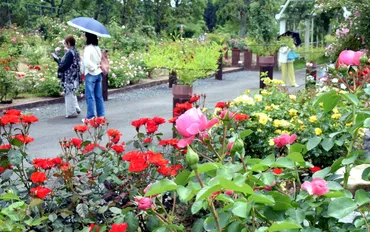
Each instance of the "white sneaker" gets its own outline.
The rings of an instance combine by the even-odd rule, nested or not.
[[[280,86],[284,87],[287,85],[283,84]]]
[[[297,84],[293,85],[293,87],[300,87],[298,86],[300,85]]]

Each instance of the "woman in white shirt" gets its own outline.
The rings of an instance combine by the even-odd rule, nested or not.
[[[288,57],[289,52],[293,51],[287,46],[284,46],[279,49],[279,62],[281,67],[282,73],[282,80],[285,84],[286,86],[287,82],[287,76],[291,85],[291,86],[295,87],[299,87],[299,86],[296,82],[294,68],[294,60],[289,60]]]
[[[104,103],[102,93],[102,71],[100,67],[102,56],[101,51],[98,45],[98,39],[96,35],[85,32],[86,40],[86,45],[84,49],[82,64],[83,72],[85,76],[85,95],[87,106],[87,112],[86,119],[91,119],[95,117],[104,117],[105,115]],[[94,110],[96,106],[96,111]]]

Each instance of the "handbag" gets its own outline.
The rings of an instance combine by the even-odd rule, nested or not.
[[[299,58],[301,57],[292,50],[288,53],[288,61],[294,60]]]

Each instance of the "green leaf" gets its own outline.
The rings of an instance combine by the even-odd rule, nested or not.
[[[203,226],[205,219],[199,218],[195,223],[192,228],[191,232],[203,232]]]
[[[327,181],[328,185],[327,186],[329,190],[342,190],[343,188],[339,183],[332,181]]]
[[[170,180],[166,179],[163,179],[155,183],[150,187],[148,191],[145,195],[145,196],[149,196],[158,194],[177,189],[177,187],[176,183]]]
[[[21,164],[22,160],[22,155],[20,151],[18,150],[11,150],[8,152],[8,156],[9,164],[10,162],[13,166],[17,166]]]
[[[357,205],[353,200],[353,199],[345,197],[339,197],[341,198],[337,198],[330,202],[328,208],[328,215],[337,219],[340,219],[348,215],[354,211],[357,207]]]
[[[232,232],[241,231],[243,227],[246,228],[240,223],[242,222],[236,221],[232,223],[228,226],[228,228],[227,232]]]
[[[329,198],[334,198],[343,197],[346,195],[341,191],[331,191],[323,195],[324,197]]]
[[[263,160],[259,163],[267,166],[271,166],[275,161],[275,157],[272,153],[272,155],[270,155],[263,159]]]
[[[295,209],[291,208],[287,210],[287,214],[291,220],[292,220],[298,224],[300,224],[304,221],[305,217],[305,211],[301,209]]]
[[[188,186],[189,187],[186,187],[179,185],[177,189],[177,192],[181,201],[186,202],[191,199],[188,198],[194,193],[192,193],[192,189]]]
[[[116,207],[112,207],[108,209],[112,212],[112,213],[121,215],[122,214],[122,210]]]
[[[294,162],[292,160],[285,157],[281,157],[279,158],[278,158],[276,162],[274,162],[276,163],[270,166],[272,167],[282,167],[291,169],[295,167]]]
[[[52,222],[54,222],[58,217],[55,213],[51,213],[48,217],[48,219]]]
[[[350,101],[350,102],[356,106],[358,106],[359,101],[356,95],[348,93],[342,95],[345,96],[346,99]]]
[[[125,215],[124,222],[126,222],[128,225],[127,232],[137,232],[139,227],[139,222],[137,218],[136,214],[133,213],[133,212],[129,212]]]
[[[158,218],[157,217],[157,216],[152,215],[148,215],[147,218],[146,223],[146,227],[149,231],[153,231],[160,226],[160,223]]]
[[[334,146],[334,142],[333,140],[329,138],[325,138],[321,143],[321,145],[325,151],[327,151],[332,150],[330,149]]]
[[[106,205],[104,206],[99,208],[98,213],[102,214],[107,211],[109,207]]]
[[[370,127],[370,118],[366,118],[368,119],[365,119],[363,127],[367,127],[366,128]]]
[[[224,178],[219,178],[220,186],[221,186],[227,190],[232,190],[236,192],[240,192],[246,194],[253,194],[254,192],[252,188],[247,184],[238,185],[232,181]]]
[[[273,210],[278,211],[284,211],[288,209],[294,207],[292,206],[292,202],[290,198],[290,197],[284,194],[282,194],[276,191],[273,191],[269,193],[274,199],[275,201],[275,205],[273,206]]]
[[[185,169],[182,172],[177,175],[174,182],[178,185],[185,185],[187,181],[189,178],[191,172]]]
[[[289,229],[298,229],[303,228],[300,225],[293,222],[285,221],[279,221],[281,222],[276,222],[271,225],[268,229],[269,232],[277,231],[281,231]]]
[[[324,179],[329,172],[330,172],[330,168],[328,167],[326,168],[316,172],[312,175],[312,178],[320,178]]]
[[[291,153],[296,152],[303,154],[305,154],[307,151],[306,146],[302,144],[298,143],[295,143],[289,146],[291,147],[289,149]]]
[[[269,195],[265,195],[261,193],[257,192],[253,195],[252,195],[247,199],[252,200],[253,200],[257,203],[259,203],[267,205],[271,205],[275,204],[275,201],[273,197]]]
[[[249,204],[245,202],[236,202],[234,205],[233,210],[232,208],[232,213],[237,216],[243,218],[248,218],[249,213],[251,209],[251,204]]]
[[[43,201],[41,199],[37,198],[33,198],[30,203],[29,206],[31,208],[32,208],[38,205],[42,204]]]
[[[305,161],[303,158],[302,154],[298,152],[292,152],[290,153],[286,156],[286,157],[300,164],[304,165]]]
[[[48,217],[46,216],[44,216],[35,220],[31,223],[31,226],[36,226],[40,225],[43,221],[48,219]]]
[[[269,171],[271,172],[267,172],[263,173],[261,179],[265,185],[269,185],[271,186],[275,180],[275,176],[273,172]]]
[[[356,191],[355,196],[355,200],[357,204],[361,206],[361,205],[368,204],[370,201],[369,195],[365,190],[361,189],[360,189]]]
[[[306,146],[308,151],[313,149],[314,148],[318,146],[321,141],[321,137],[316,136],[314,137],[309,139],[309,140]]]
[[[342,167],[342,161],[344,158],[345,157],[341,157],[339,158],[332,164],[330,169],[330,173],[334,173]]]
[[[83,203],[81,203],[76,206],[76,210],[80,217],[85,218],[88,216],[88,212],[89,210],[87,205]]]
[[[218,185],[211,186],[207,186],[201,189],[198,193],[196,197],[196,201],[201,200],[212,195],[212,193],[218,191],[222,189],[222,186],[218,184]]]
[[[203,200],[199,201],[195,201],[192,206],[191,209],[192,214],[195,214],[201,210],[203,206]]]
[[[7,193],[6,193],[0,196],[0,199],[3,200],[15,200],[19,201],[21,200],[18,196],[13,193],[9,193],[11,192]]]
[[[248,136],[252,134],[254,132],[252,130],[248,129],[246,130],[245,130],[239,133],[240,138],[243,139]]]
[[[362,173],[362,179],[366,181],[370,181],[369,176],[370,178],[370,167],[367,167],[367,169],[366,167]]]
[[[343,159],[342,162],[343,165],[353,164],[355,162],[358,157],[358,155],[352,155],[351,157]]]

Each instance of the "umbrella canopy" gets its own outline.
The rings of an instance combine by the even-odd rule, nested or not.
[[[110,38],[112,36],[110,36],[108,31],[105,26],[96,20],[92,18],[86,17],[80,17],[71,20],[66,23],[71,26],[86,32],[97,35],[97,36],[102,37]]]
[[[299,33],[290,31],[286,31],[286,32],[282,34],[277,38],[280,39],[280,37],[285,36],[289,36],[293,38],[295,43],[295,46],[298,46],[302,44],[302,41],[301,41]]]

